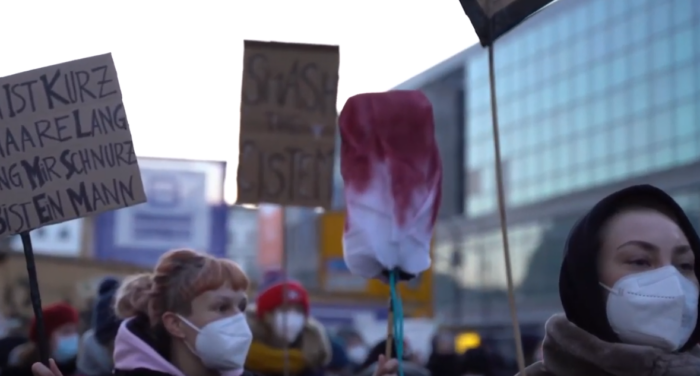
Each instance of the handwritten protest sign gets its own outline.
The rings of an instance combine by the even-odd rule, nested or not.
[[[336,103],[338,82],[339,48],[335,46],[246,41],[245,46],[242,90],[240,152],[238,175],[238,203],[256,203],[262,202],[298,206],[329,207],[331,203],[337,115]]]
[[[145,196],[115,68],[111,53],[25,72],[0,79],[0,198],[0,236],[11,235],[47,225],[145,202]]]

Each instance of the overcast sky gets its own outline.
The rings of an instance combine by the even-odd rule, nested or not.
[[[357,93],[387,90],[476,42],[475,35],[457,0],[217,0],[184,1],[88,0],[23,0],[1,2],[0,76],[108,52],[114,56],[135,144],[139,156],[224,160],[229,162],[229,177],[234,177],[238,154],[239,110],[243,39],[340,45],[341,60],[338,105],[340,109],[348,97]],[[235,197],[235,179],[228,178],[227,201]]]

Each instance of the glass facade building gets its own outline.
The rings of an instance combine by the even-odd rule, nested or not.
[[[576,222],[587,211],[584,209],[579,211],[565,212],[552,216],[546,216],[510,225],[508,231],[513,282],[518,300],[519,313],[524,322],[543,322],[553,313],[560,310],[558,290],[559,269],[563,259],[564,249],[569,232]],[[453,245],[448,242],[440,242],[436,249],[434,260],[435,273],[453,276],[462,289],[458,304],[464,306],[459,316],[469,322],[499,322],[504,324],[510,322],[507,295],[507,278],[500,227],[495,227],[487,230],[468,234],[459,248],[461,253],[462,264],[458,269],[456,276],[451,254],[454,250]],[[685,210],[696,228],[700,231],[700,185],[670,192]],[[447,310],[454,310],[452,301]]]
[[[700,0],[558,0],[495,42],[495,64],[503,173],[509,221],[508,231],[513,277],[521,322],[542,322],[559,309],[558,276],[566,239],[573,224],[596,202],[611,191],[642,182],[660,186],[674,196],[700,228]],[[464,174],[464,216],[443,222],[434,253],[434,272],[458,283],[450,300],[463,308],[438,307],[464,323],[508,324],[507,280],[497,203],[487,51],[477,44],[400,85],[396,89],[440,90],[443,95],[459,97],[463,107],[450,113],[461,113],[461,120],[453,124],[440,119],[447,101],[433,97],[438,132],[462,126],[465,149],[461,155]]]
[[[700,0],[561,0],[533,17],[498,41],[495,46],[495,61],[503,167],[509,208],[521,206],[626,179],[691,163],[700,160]],[[466,61],[465,84],[466,164],[468,192],[465,196],[467,217],[477,217],[493,213],[497,208],[491,123],[490,94],[486,51],[476,45]]]

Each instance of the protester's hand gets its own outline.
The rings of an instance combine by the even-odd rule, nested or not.
[[[63,376],[53,359],[50,359],[49,362],[50,367],[47,367],[43,364],[39,362],[33,364],[31,368],[34,376]]]
[[[396,376],[398,369],[398,361],[395,359],[387,359],[384,355],[380,355],[378,360],[376,369],[373,376]],[[43,374],[39,376],[44,376]]]

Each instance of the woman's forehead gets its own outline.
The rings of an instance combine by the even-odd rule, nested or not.
[[[604,234],[604,242],[607,246],[618,247],[626,242],[633,241],[638,241],[650,243],[658,247],[671,246],[678,245],[682,243],[687,244],[688,241],[685,235],[678,225],[671,219],[662,213],[652,210],[635,210],[620,213],[614,216],[608,221]]]

